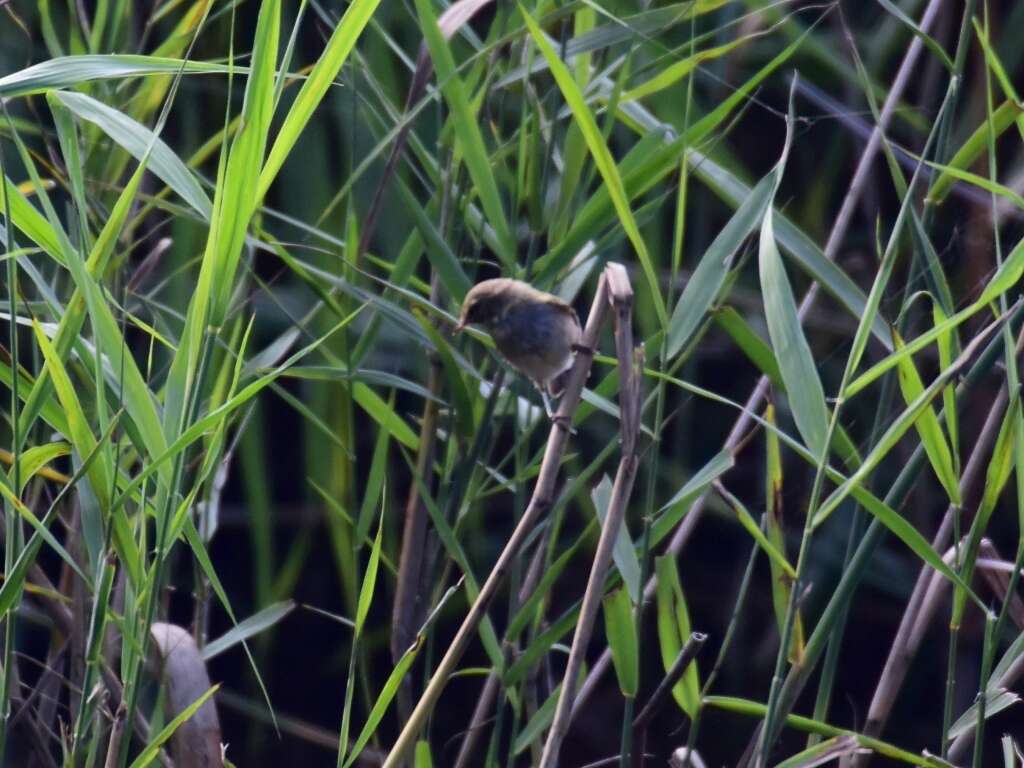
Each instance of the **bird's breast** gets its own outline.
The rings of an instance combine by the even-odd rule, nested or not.
[[[499,351],[512,365],[537,382],[546,382],[570,366],[572,362],[572,347],[578,340],[580,333],[579,325],[570,314],[544,303],[510,308],[491,332]]]

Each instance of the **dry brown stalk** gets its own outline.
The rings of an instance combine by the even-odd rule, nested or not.
[[[873,695],[864,729],[864,735],[878,737],[884,728],[899,689],[904,681],[910,662],[917,650],[930,617],[927,613],[934,609],[935,597],[927,599],[933,572],[931,568],[922,566]],[[983,476],[988,455],[999,431],[1008,401],[1008,391],[1004,384],[993,403],[961,477],[960,490],[963,499],[975,496],[978,483]],[[946,547],[952,532],[955,509],[949,506],[931,543],[933,548],[940,552]],[[867,765],[870,756],[856,756],[852,764],[859,768]],[[1024,338],[1022,333],[1018,346]]]
[[[393,664],[397,662],[412,644],[417,630],[421,623],[423,609],[421,588],[427,525],[427,512],[419,493],[420,483],[411,483],[405,510],[401,548],[393,607],[390,644]],[[436,399],[426,398],[424,402],[419,439],[419,447],[415,471],[428,487],[435,454],[437,411]],[[440,392],[443,379],[440,360],[436,354],[431,354],[427,390],[436,395]],[[399,712],[404,716],[411,710],[411,680],[407,676],[400,687],[398,699]],[[440,304],[439,280],[435,274],[431,282],[431,303]]]
[[[1017,594],[1009,595],[1010,577],[1014,564],[1003,559],[993,543],[988,538],[981,539],[976,567],[988,586],[1001,602],[1009,601],[1008,612],[1009,617],[1019,629],[1024,630],[1024,603]],[[1008,569],[993,566],[997,564],[1008,566]]]
[[[473,755],[499,692],[501,679],[501,670],[493,667],[487,677],[483,686],[468,727],[463,738],[455,763],[455,768],[474,768]],[[544,570],[547,535],[550,531],[550,527],[537,545],[525,578],[518,594],[516,604],[517,610],[527,601],[539,582]],[[502,647],[505,653],[514,652],[515,647],[506,640]]]
[[[555,713],[541,759],[540,768],[556,768],[561,744],[569,728],[576,685],[603,596],[606,577],[611,563],[614,544],[623,520],[639,464],[637,449],[641,401],[638,370],[633,345],[632,320],[633,293],[625,269],[614,263],[606,270],[610,299],[615,310],[615,339],[620,375],[620,420],[622,455],[616,474],[607,511],[585,591]]]
[[[540,470],[531,500],[455,636],[398,737],[384,764],[384,768],[396,768],[402,764],[413,748],[420,731],[476,632],[486,610],[527,538],[541,518],[551,507],[561,459],[567,447],[569,433],[563,425],[570,424],[580,401],[581,394],[592,364],[592,355],[579,353],[569,374],[556,417],[550,432]],[[599,281],[597,291],[581,340],[581,347],[595,349],[607,310],[609,293],[608,274],[613,265],[609,264]]]
[[[157,621],[150,630],[165,687],[167,704],[171,718],[177,716],[208,691],[211,686],[205,663],[192,635],[183,627]],[[177,768],[218,768],[223,765],[220,725],[215,703],[211,696],[189,718],[178,727],[171,738],[173,757]]]

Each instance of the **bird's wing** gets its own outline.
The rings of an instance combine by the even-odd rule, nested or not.
[[[574,308],[559,297],[554,295],[548,294],[545,298],[545,303],[563,313],[569,316],[579,325],[579,318]]]

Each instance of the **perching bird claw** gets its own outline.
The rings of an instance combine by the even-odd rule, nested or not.
[[[576,354],[582,354],[592,356],[595,354],[595,350],[592,348],[582,344],[575,343],[570,346],[572,352]]]
[[[541,394],[544,405],[546,415],[556,426],[572,435],[576,435],[576,431],[571,427],[571,418],[558,414],[552,403],[549,395],[542,386],[537,385],[538,390]]]

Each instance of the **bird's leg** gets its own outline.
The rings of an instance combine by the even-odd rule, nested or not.
[[[534,383],[541,395],[545,410],[547,416],[555,425],[571,434],[575,434],[575,430],[570,427],[571,421],[568,417],[558,414],[552,404],[551,398],[546,389],[542,384],[536,382]]]

